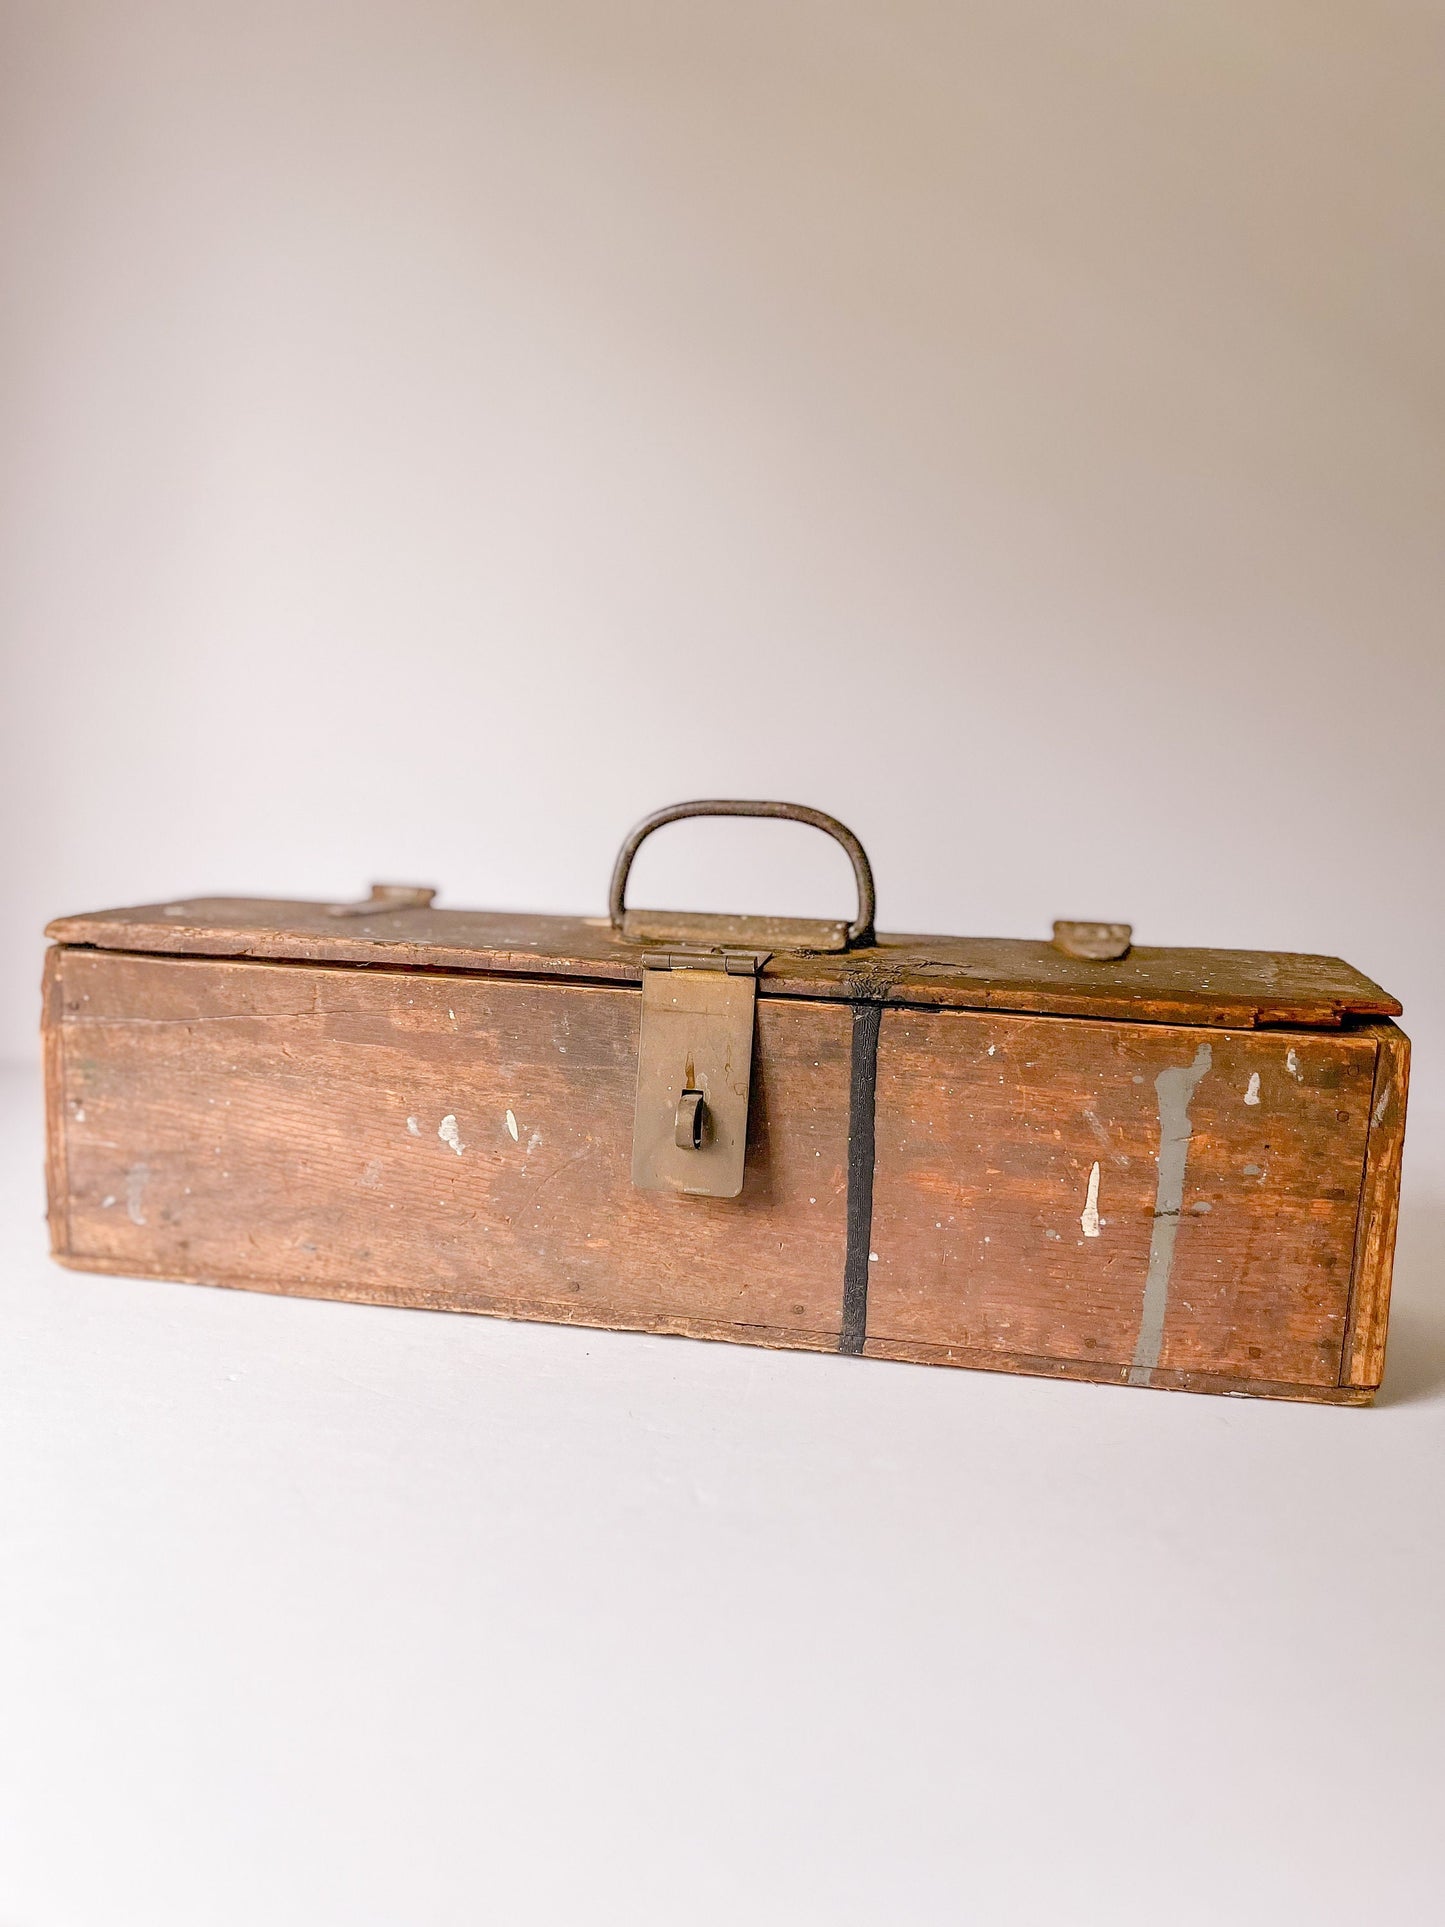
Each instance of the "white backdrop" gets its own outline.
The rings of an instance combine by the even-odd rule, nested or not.
[[[691,794],[785,795],[840,813],[871,847],[886,928],[1044,934],[1055,915],[1131,918],[1140,939],[1343,953],[1404,997],[1427,1079],[1445,1044],[1435,987],[1445,936],[1437,877],[1445,803],[1444,123],[1438,11],[1279,4],[886,6],[625,4],[62,3],[6,9],[3,238],[11,288],[3,378],[5,717],[0,1052],[33,1055],[41,923],[59,912],[203,891],[346,896],[378,876],[438,882],[452,904],[597,909],[616,842],[644,809]],[[672,832],[638,873],[641,892],[710,907],[807,908],[841,900],[847,874],[797,832]]]
[[[978,0],[0,0],[0,839],[0,1328],[0,1920],[4,1927],[886,1927],[1281,1927],[1416,1926],[1441,1914],[1445,1399],[1441,833],[1445,807],[1445,12],[1403,0]],[[1418,1061],[1389,1374],[1377,1411],[1312,1411],[285,1300],[59,1273],[43,1250],[35,1046],[42,923],[55,913],[217,891],[341,898],[378,879],[440,883],[448,904],[598,910],[622,832],[653,805],[705,793],[795,797],[841,814],[873,854],[885,928],[1044,935],[1055,916],[1132,919],[1140,941],[1334,951],[1402,995]],[[801,830],[738,824],[668,830],[638,863],[638,898],[696,907],[826,911],[847,899],[843,859]]]

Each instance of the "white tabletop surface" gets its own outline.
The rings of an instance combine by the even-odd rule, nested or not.
[[[1115,1389],[275,1298],[65,1273],[45,1256],[37,1078],[23,1071],[4,1081],[0,1230],[0,1644],[3,1927],[451,1927],[452,1923],[756,1924],[951,1923],[1427,1923],[1445,1918],[1445,1213],[1439,1117],[1412,1123],[1390,1374],[1373,1411],[1338,1410]]]

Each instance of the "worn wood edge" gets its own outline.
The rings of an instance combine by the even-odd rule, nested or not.
[[[1073,1360],[872,1338],[866,1341],[862,1355],[900,1363],[939,1366],[1112,1385],[1129,1386],[1130,1364]],[[1254,1379],[1237,1376],[1154,1368],[1147,1388],[1320,1404],[1360,1406],[1371,1403],[1376,1388],[1343,1387],[1331,1384],[1311,1385]]]
[[[1341,1384],[1377,1389],[1383,1377],[1399,1204],[1410,1063],[1410,1040],[1394,1023],[1385,1021],[1371,1027],[1378,1032],[1378,1048],[1352,1275],[1352,1283],[1342,1354]]]
[[[769,977],[766,972],[758,978],[758,997],[776,1001],[879,1003],[891,1009],[929,1011],[940,1009],[1107,1024],[1146,1024],[1191,1029],[1250,1031],[1261,1028],[1296,1028],[1306,1035],[1372,1029],[1379,1019],[1308,1019],[1299,1013],[1220,1004],[1192,1004],[1183,1000],[1057,995],[1047,1009],[1038,1008],[1040,1000],[1018,991],[975,986],[957,992],[910,985],[905,993],[884,984]],[[536,957],[493,958],[485,968],[448,964],[420,964],[385,955],[370,959],[265,955],[250,951],[211,953],[124,948],[80,942],[57,942],[49,952],[168,962],[186,966],[229,962],[269,969],[283,968],[466,981],[493,978],[514,982],[639,989],[644,972],[640,963],[624,977],[582,969],[540,968]]]
[[[642,954],[619,965],[582,958],[548,959],[530,951],[489,951],[483,961],[464,962],[464,954],[439,945],[426,946],[425,960],[414,944],[375,942],[366,956],[316,940],[310,953],[300,953],[285,942],[262,939],[201,950],[176,942],[144,946],[103,940],[99,935],[69,934],[68,925],[83,926],[83,919],[59,919],[45,928],[53,947],[97,956],[162,960],[188,964],[240,963],[308,969],[348,970],[471,979],[495,977],[553,983],[603,984],[623,988],[640,985],[644,970]],[[810,990],[806,994],[815,998],[829,993]],[[176,934],[180,938],[188,934],[183,927]]]
[[[253,1292],[265,1295],[495,1318],[507,1321],[688,1338],[837,1354],[839,1332],[701,1320],[660,1313],[654,1318],[587,1317],[548,1301],[527,1300],[493,1303],[462,1304],[453,1295],[417,1287],[327,1285],[305,1280],[183,1271],[57,1249],[52,1254],[58,1264],[69,1270],[145,1281]]]
[[[925,965],[929,978],[898,954],[901,946],[927,946],[933,939],[882,933],[878,945],[829,959],[774,956],[760,972],[759,994],[1047,1015],[1079,1015],[1138,1022],[1173,1022],[1217,1028],[1287,1027],[1334,1030],[1350,1019],[1400,1015],[1400,1003],[1340,959],[1310,957],[1360,977],[1361,990],[1349,1000],[1313,998],[1299,1004],[1264,993],[1219,997],[1200,989],[1144,988],[1114,992],[1102,982],[1082,987],[1001,984],[962,968],[954,975],[946,961]],[[181,924],[139,925],[118,912],[55,918],[45,935],[68,946],[118,954],[446,972],[451,975],[520,977],[579,982],[635,983],[641,979],[642,955],[548,956],[532,948],[484,950],[410,938],[285,932]],[[1170,951],[1135,947],[1138,958],[1168,956]],[[139,929],[147,932],[144,944],[135,941]],[[820,961],[843,969],[819,969]],[[356,952],[364,940],[368,955]]]
[[[868,995],[891,1009],[954,1009],[971,1012],[1095,1019],[1108,1022],[1160,1023],[1199,1028],[1246,1030],[1289,1023],[1314,1031],[1339,1029],[1342,1019],[1337,1011],[1308,1018],[1296,1015],[1263,1017],[1258,1006],[1244,1002],[1224,1003],[1162,995],[1050,992],[1046,1009],[1040,996],[1008,987],[948,983],[938,985],[910,984],[904,989],[889,987]],[[769,994],[764,978],[761,994]],[[781,988],[772,994],[790,994]]]
[[[64,950],[53,946],[46,954],[43,973],[41,1035],[46,1124],[46,1160],[47,1216],[52,1253],[57,1254],[69,1245],[69,1208],[70,1192],[67,1157],[67,1111],[65,1079],[65,1038],[63,1022],[61,975]]]
[[[322,1286],[309,1281],[180,1272],[58,1250],[52,1255],[65,1269],[114,1277],[409,1310],[424,1310],[555,1326],[694,1339],[837,1355],[837,1334],[791,1328],[742,1325],[661,1315],[651,1320],[564,1316],[551,1307],[524,1302],[497,1306],[466,1305],[424,1288],[346,1287]],[[871,1339],[864,1344],[862,1356],[886,1362],[962,1368],[1103,1384],[1127,1385],[1129,1367]],[[1373,1401],[1376,1387],[1301,1385],[1156,1369],[1150,1388],[1342,1406],[1365,1406]]]

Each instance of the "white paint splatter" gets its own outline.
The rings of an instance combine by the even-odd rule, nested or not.
[[[101,1199],[102,1208],[111,1208],[116,1204],[117,1200],[115,1194],[109,1194]]]
[[[458,1124],[455,1115],[447,1114],[439,1124],[437,1136],[460,1156],[465,1148],[460,1139]]]
[[[419,1122],[417,1118],[413,1116],[409,1116],[406,1121],[406,1126],[409,1133],[414,1136],[420,1136],[421,1132]]]
[[[1260,1076],[1259,1072],[1253,1072],[1250,1076],[1244,1099],[1244,1103],[1249,1106],[1257,1106],[1260,1102]]]
[[[74,1120],[78,1123],[82,1123],[86,1121],[86,1113],[83,1104],[79,1104],[75,1107],[74,1114]]]
[[[879,1253],[875,1252],[869,1252],[868,1256],[869,1262],[878,1262]]]
[[[987,1049],[987,1054],[991,1056],[995,1055],[996,1051],[996,1045],[990,1044]]]
[[[367,1163],[359,1180],[360,1185],[365,1188],[377,1188],[380,1182],[383,1168],[381,1160],[372,1160]]]
[[[1372,1120],[1375,1126],[1380,1126],[1387,1109],[1392,1092],[1392,1081],[1387,1081],[1376,1104],[1372,1113]]]
[[[125,1189],[127,1214],[131,1222],[138,1226],[144,1226],[146,1222],[143,1207],[144,1190],[150,1175],[149,1166],[139,1162],[127,1171]]]
[[[1298,1081],[1303,1081],[1304,1073],[1298,1062],[1297,1056],[1294,1047],[1288,1047],[1286,1061],[1286,1067],[1289,1073]]]
[[[1100,1179],[1100,1164],[1096,1160],[1092,1166],[1088,1183],[1086,1203],[1080,1218],[1081,1228],[1086,1238],[1100,1237],[1101,1224],[1098,1206]]]
[[[530,1134],[526,1149],[529,1154],[543,1143],[543,1138],[540,1130],[534,1129]]]
[[[505,1114],[505,1121],[507,1129],[514,1142],[519,1141],[519,1129],[517,1121],[512,1110],[508,1109]]]

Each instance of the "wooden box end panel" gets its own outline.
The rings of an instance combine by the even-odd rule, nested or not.
[[[1370,1025],[1379,1042],[1370,1110],[1370,1129],[1355,1250],[1354,1278],[1341,1384],[1375,1391],[1381,1383],[1384,1369],[1394,1253],[1398,1219],[1410,1062],[1409,1039],[1393,1022]]]

